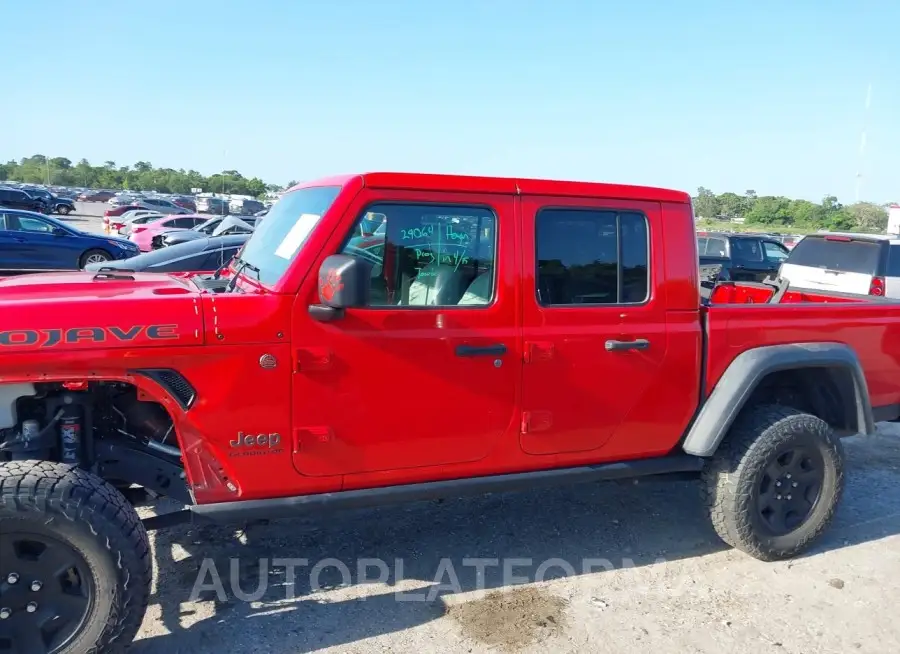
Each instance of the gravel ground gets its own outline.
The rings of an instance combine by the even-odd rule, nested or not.
[[[131,651],[143,654],[293,653],[460,652],[696,652],[875,653],[900,652],[900,629],[896,610],[900,596],[900,425],[883,425],[878,437],[845,439],[849,463],[847,491],[833,528],[810,554],[789,562],[765,564],[722,546],[705,518],[695,483],[606,483],[354,512],[232,529],[183,526],[156,534],[157,583],[139,638]],[[359,576],[357,562],[367,558],[387,561],[387,582],[361,583],[361,579],[378,579],[377,567]],[[349,580],[331,566],[314,582],[310,568],[328,557],[348,566]],[[272,559],[307,558],[292,582]],[[502,561],[478,577],[470,559],[483,557]],[[499,572],[513,558],[531,559],[531,566],[513,560],[513,573],[525,578],[512,583]],[[209,585],[191,601],[198,578]],[[537,569],[552,558],[556,567]],[[217,577],[225,592],[216,596]],[[259,597],[247,598],[261,583]],[[430,601],[406,601],[418,595]]]

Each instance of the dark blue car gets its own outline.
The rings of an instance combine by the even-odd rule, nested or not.
[[[91,263],[124,259],[139,254],[138,246],[127,240],[83,232],[59,220],[43,214],[0,207],[0,271],[78,270]]]

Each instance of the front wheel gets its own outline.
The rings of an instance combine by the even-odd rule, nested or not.
[[[58,207],[58,213],[66,216],[70,214],[72,210],[72,208],[66,205],[62,205]]]
[[[103,654],[131,643],[139,628],[148,602],[151,576],[149,537],[135,511],[110,484],[76,467],[45,461],[19,461],[0,464],[0,600],[0,651],[33,654]]]
[[[99,263],[103,263],[112,259],[109,253],[103,250],[95,249],[87,251],[81,258],[80,267],[83,268],[88,264]]]
[[[803,552],[827,529],[833,518],[843,490],[844,480],[844,457],[841,442],[828,424],[816,416],[785,406],[759,406],[743,412],[721,445],[704,473],[705,495],[713,526],[724,542],[759,559],[769,561],[789,558]]]

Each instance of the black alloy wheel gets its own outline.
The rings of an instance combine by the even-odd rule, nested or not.
[[[94,602],[95,588],[87,561],[74,547],[48,535],[25,531],[0,532],[0,653],[54,654],[65,649],[81,631]]]
[[[763,471],[756,498],[757,515],[761,522],[762,529],[774,536],[781,536],[791,533],[805,523],[816,507],[821,496],[825,473],[825,464],[821,453],[817,448],[799,446],[786,449],[779,453]]]

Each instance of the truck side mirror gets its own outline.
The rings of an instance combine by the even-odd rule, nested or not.
[[[309,311],[312,318],[322,321],[329,321],[343,316],[345,309],[366,306],[369,300],[372,264],[362,259],[347,255],[331,255],[324,260],[318,272],[318,292],[320,304],[310,306]]]

